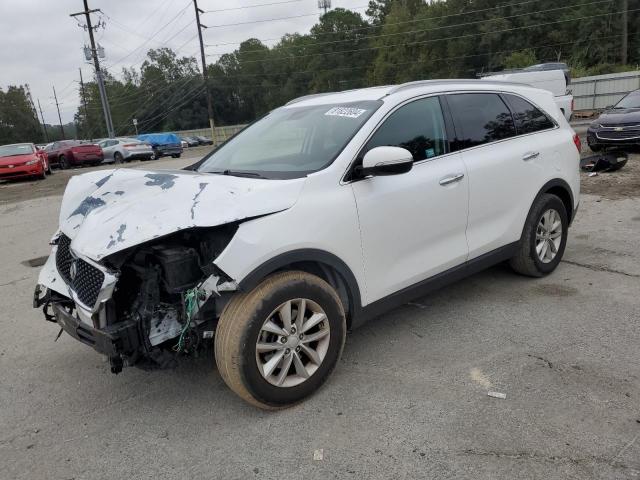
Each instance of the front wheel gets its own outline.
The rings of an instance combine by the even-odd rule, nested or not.
[[[181,156],[181,154],[172,154],[171,157],[174,158],[180,158]]]
[[[322,279],[304,272],[290,271],[275,274],[267,278],[249,293],[235,295],[226,306],[220,318],[215,335],[215,357],[220,374],[227,385],[244,400],[258,407],[266,409],[276,409],[288,407],[306,398],[322,386],[334,369],[342,353],[346,335],[346,322],[343,306],[334,289]]]
[[[568,232],[568,216],[563,202],[556,196],[552,194],[543,194],[537,199],[532,207],[526,222],[518,248],[518,252],[510,261],[511,266],[517,273],[534,277],[541,277],[552,272],[561,261],[565,249]]]

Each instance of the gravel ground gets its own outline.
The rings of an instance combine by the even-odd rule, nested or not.
[[[0,259],[3,265],[0,280],[0,477],[10,479],[316,478],[587,479],[640,479],[640,252],[640,200],[635,186],[621,199],[619,186],[606,179],[622,178],[623,171],[586,179],[579,214],[571,229],[565,258],[553,275],[537,280],[516,276],[500,265],[394,310],[349,335],[342,360],[326,386],[308,401],[288,410],[273,413],[261,412],[241,402],[222,384],[211,355],[182,363],[174,370],[146,372],[131,368],[114,377],[103,358],[65,334],[54,342],[58,330],[30,306],[38,269],[22,263],[48,254],[47,243],[56,226],[62,188],[73,171],[57,172],[43,183],[22,182],[0,186]],[[189,164],[189,159],[157,161],[156,167],[173,168]],[[506,393],[506,399],[489,398],[488,391]],[[636,172],[637,156],[624,168]],[[42,191],[35,187],[51,181],[51,189]]]

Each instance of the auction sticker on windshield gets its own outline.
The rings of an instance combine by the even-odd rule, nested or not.
[[[366,110],[357,108],[349,107],[334,107],[325,113],[326,116],[336,116],[352,118],[357,118],[361,115],[366,112]]]

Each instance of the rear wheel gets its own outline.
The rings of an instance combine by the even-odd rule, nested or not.
[[[511,267],[518,273],[529,276],[541,277],[552,272],[561,261],[566,244],[568,231],[568,216],[564,204],[557,196],[550,194],[543,194],[533,205],[526,222],[518,248],[518,252],[510,261]]]
[[[68,169],[70,165],[69,166],[69,162],[66,157],[67,156],[61,155],[60,154],[59,161],[59,165],[61,169]]]
[[[119,152],[115,152],[114,155],[114,163],[117,164],[121,164],[123,161],[123,157],[121,153]]]
[[[226,305],[218,324],[215,339],[215,357],[220,374],[227,385],[244,400],[260,408],[271,409],[285,408],[299,402],[313,393],[325,382],[335,367],[341,355],[346,335],[346,321],[343,307],[334,289],[322,279],[304,272],[292,271],[279,273],[267,278],[251,292],[237,295]]]

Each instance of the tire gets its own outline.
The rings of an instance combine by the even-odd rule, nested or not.
[[[172,154],[171,157],[174,158],[180,158],[181,156],[181,154]]]
[[[45,164],[43,160],[42,167],[42,172],[43,173],[39,174],[37,178],[41,180],[45,180],[47,176],[47,170]]]
[[[552,194],[542,194],[534,203],[530,211],[525,224],[516,255],[510,259],[510,264],[513,270],[520,274],[533,277],[542,277],[552,272],[561,261],[566,245],[568,230],[568,216],[563,202],[556,196]],[[550,234],[541,227],[541,238],[538,238],[538,231],[544,215],[554,210],[557,214],[554,224],[559,220],[561,229],[559,236],[557,231]],[[536,247],[541,245],[537,242],[545,243],[546,236],[547,249],[543,245],[542,251],[547,254],[547,258],[541,258],[542,254],[539,254]],[[553,240],[559,238],[559,245]]]
[[[69,163],[67,159],[64,155],[60,155],[59,160],[59,165],[60,169],[67,169],[70,167]]]
[[[115,152],[114,155],[114,163],[117,164],[121,164],[123,161],[123,157],[121,153],[119,152]]]
[[[289,407],[305,399],[322,386],[334,369],[342,353],[346,336],[346,323],[344,309],[334,289],[319,277],[300,271],[290,271],[275,274],[267,278],[252,291],[235,295],[226,306],[219,320],[215,336],[215,358],[221,376],[230,389],[247,402],[259,408],[272,410]],[[272,319],[280,327],[285,325],[276,310],[290,301],[291,309],[293,323],[298,316],[292,312],[299,307],[298,299],[304,299],[309,308],[305,321],[298,325],[306,325],[312,315],[323,315],[316,313],[318,309],[325,314],[316,326],[297,332],[292,329],[298,324],[292,323],[291,335],[284,341],[296,343],[280,345],[284,337],[266,332],[263,328],[267,320]],[[289,385],[277,386],[274,382],[277,372],[282,373],[283,369],[279,365],[273,369],[272,381],[267,380],[258,364],[270,355],[281,355],[284,362],[289,362],[285,380]],[[298,345],[297,335],[307,334],[309,338],[321,331],[325,333],[323,339],[305,344],[302,339]],[[272,348],[267,353],[258,353],[257,340],[261,338],[261,345],[277,345],[277,350]],[[299,374],[295,359],[308,362],[302,367],[309,376],[305,379]],[[313,362],[303,349],[314,348],[320,365]]]

